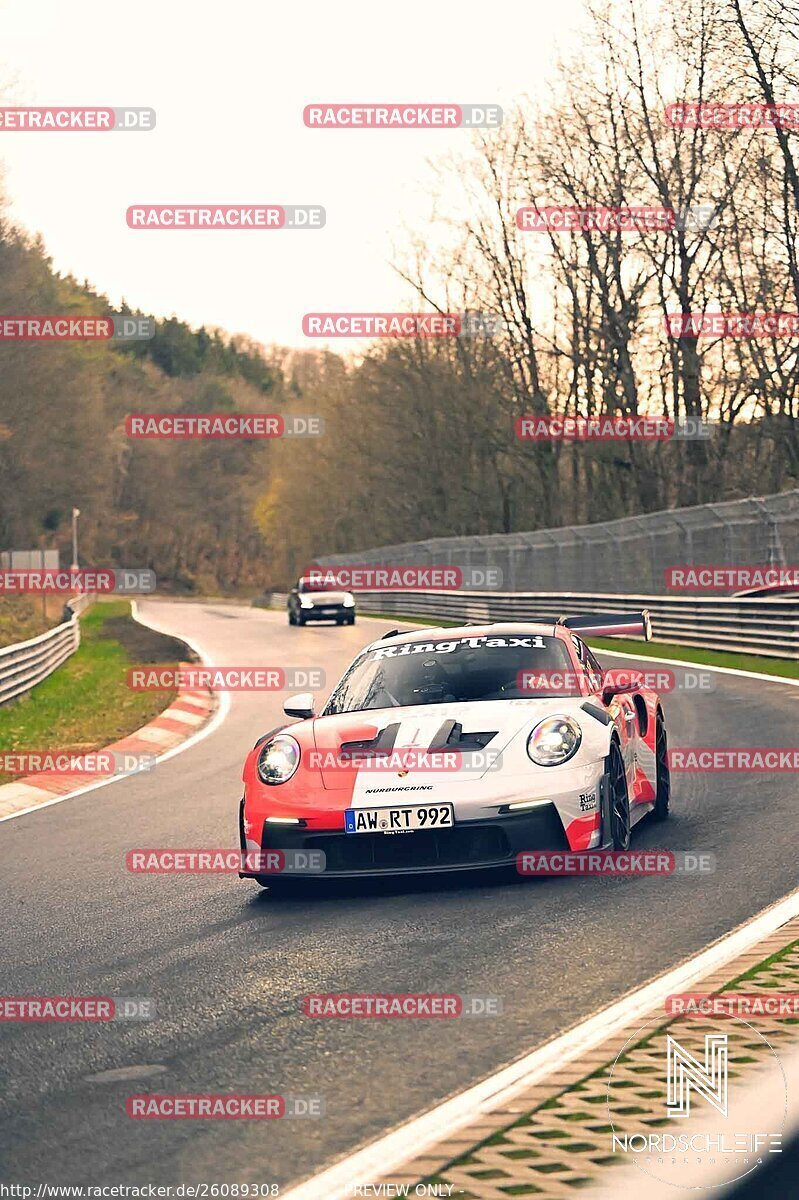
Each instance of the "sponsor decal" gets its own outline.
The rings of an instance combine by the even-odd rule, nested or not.
[[[416,642],[378,647],[371,651],[368,656],[370,661],[376,661],[386,658],[401,657],[418,654],[449,654],[455,652],[459,646],[468,646],[474,648],[503,649],[501,648],[543,649],[557,639],[540,635],[499,636],[485,635],[474,635],[437,641]]]

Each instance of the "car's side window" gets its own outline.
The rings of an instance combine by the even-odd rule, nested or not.
[[[601,689],[604,673],[598,661],[588,647],[585,647],[586,655],[586,666],[592,679],[592,686],[597,690]]]
[[[590,686],[593,691],[598,691],[602,684],[602,669],[591,651],[579,637],[572,635],[572,640],[581,665],[587,677]]]

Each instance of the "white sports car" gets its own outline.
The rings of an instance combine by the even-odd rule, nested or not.
[[[396,630],[365,647],[350,666],[317,716],[310,693],[292,698],[285,703],[285,714],[300,720],[262,736],[246,759],[240,817],[241,850],[252,853],[273,850],[324,851],[326,878],[512,867],[518,854],[532,850],[627,849],[632,827],[649,812],[658,820],[668,816],[670,785],[664,717],[658,694],[637,682],[633,672],[614,680],[605,673],[578,632],[651,636],[648,613],[637,614],[564,618],[557,623],[512,623],[405,631]],[[268,886],[257,865],[241,873]]]

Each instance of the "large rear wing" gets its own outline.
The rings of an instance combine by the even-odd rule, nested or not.
[[[560,617],[556,623],[585,636],[602,636],[641,637],[648,642],[653,638],[649,611],[645,609],[638,612],[622,614],[591,614]]]

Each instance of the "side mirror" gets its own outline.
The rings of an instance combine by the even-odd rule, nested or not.
[[[607,706],[613,697],[622,694],[627,694],[639,691],[644,682],[644,677],[639,669],[626,669],[610,670],[605,673],[602,691],[602,701]]]
[[[636,682],[629,679],[628,680],[608,684],[603,687],[602,694],[602,700],[604,705],[608,705],[613,697],[618,695],[637,691],[640,685]]]
[[[289,697],[285,702],[283,708],[285,715],[298,718],[305,719],[315,716],[313,694],[308,692]]]

